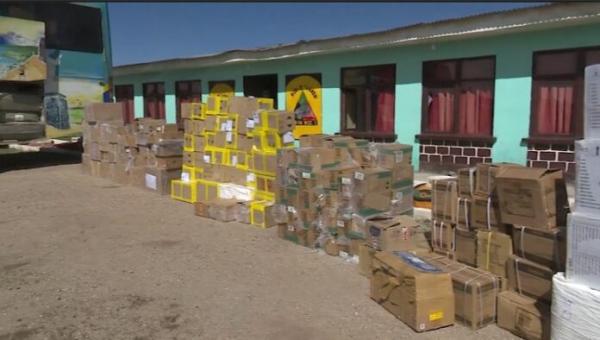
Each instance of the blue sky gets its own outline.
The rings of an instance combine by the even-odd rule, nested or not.
[[[216,53],[228,50],[261,47],[312,39],[376,31],[407,25],[515,8],[540,5],[535,3],[109,3],[109,13],[114,65],[119,65],[181,57],[188,57]]]

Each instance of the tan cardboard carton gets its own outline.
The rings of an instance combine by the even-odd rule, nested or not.
[[[457,174],[458,180],[458,196],[461,198],[465,198],[469,199],[475,194],[476,183],[477,174],[475,166],[470,168],[465,168],[459,169]]]
[[[532,228],[549,229],[566,225],[566,216],[568,212],[568,205],[566,187],[562,170],[550,170],[538,168],[512,167],[503,170],[496,177],[497,188],[502,222],[517,225],[525,225]]]
[[[377,250],[397,251],[402,250],[410,250],[418,247],[424,243],[416,239],[419,237],[424,238],[424,234],[418,232],[419,224],[412,218],[408,216],[397,216],[393,217],[375,217],[367,221],[368,235],[367,241],[370,246]]]
[[[471,212],[471,221],[470,226],[474,229],[487,231],[491,230],[505,232],[507,229],[500,217],[500,211],[498,202],[496,197],[491,196],[487,196],[473,195],[470,212]]]
[[[459,262],[475,267],[476,267],[477,263],[477,232],[475,231],[461,230],[463,229],[455,228],[455,244],[454,259]]]
[[[225,222],[234,221],[236,217],[237,213],[238,205],[238,201],[234,199],[213,199],[208,204],[208,211],[209,217],[218,221]]]
[[[371,247],[366,243],[362,243],[364,244],[359,245],[358,253],[359,259],[359,264],[358,269],[360,274],[368,278],[372,277],[372,260],[376,250]]]
[[[149,167],[152,167],[163,170],[170,170],[181,169],[183,163],[183,159],[181,156],[165,157],[159,157],[151,156],[147,158],[147,163],[145,164]]]
[[[209,212],[209,210],[210,202],[195,202],[194,205],[194,211],[196,216],[198,216],[208,218],[210,217]]]
[[[171,180],[180,179],[181,175],[181,169],[169,170],[165,170],[152,167],[147,167],[144,179],[145,187],[146,188],[152,191],[154,191],[162,195],[170,194],[171,186]]]
[[[391,191],[391,171],[383,168],[365,168],[354,172],[354,176],[355,192],[360,195],[361,194],[366,194],[384,190]]]
[[[360,209],[374,209],[382,212],[390,210],[391,206],[391,190],[380,189],[380,190],[368,192],[361,195],[359,200],[358,207]]]
[[[455,248],[454,245],[454,231],[455,227],[451,224],[445,223],[434,220],[432,221],[431,236],[431,241],[433,250],[439,253],[447,255],[452,257]]]
[[[124,108],[123,103],[94,103],[86,105],[85,110],[85,120],[88,122],[117,121],[123,121],[123,112]]]
[[[457,206],[458,208],[457,199],[457,178],[448,178],[436,179],[438,178],[432,180],[432,195],[431,199],[432,205],[432,219],[448,224],[452,224],[456,223],[457,217]]]
[[[477,231],[477,267],[493,273],[502,277],[506,277],[506,263],[507,261],[513,253],[512,240],[511,236],[503,233],[491,231]]]
[[[378,166],[390,169],[400,164],[409,165],[412,163],[412,145],[409,145],[397,143],[378,143],[374,144],[374,148]]]
[[[535,262],[548,267],[557,272],[561,272],[565,270],[566,254],[566,235],[565,228],[556,228],[548,231],[516,225],[513,229],[513,243],[515,254],[521,257]]]
[[[550,340],[550,306],[512,291],[505,291],[498,294],[498,326],[509,331],[518,336],[528,340]]]
[[[518,292],[523,295],[526,295],[537,300],[542,300],[547,303],[550,303],[552,298],[552,279],[554,272],[549,268],[531,261],[512,255],[507,262],[506,265],[509,288]]]
[[[498,293],[501,291],[501,281],[499,277],[491,273],[461,264],[444,257],[433,255],[425,258],[424,259],[439,267],[450,274],[452,278],[455,302],[455,318],[469,327],[474,330],[484,327],[489,324],[495,323],[496,319],[496,301]]]
[[[453,324],[455,311],[454,298],[451,276],[440,269],[417,256],[407,252],[376,252],[372,264],[372,276],[370,281],[371,289],[371,298],[416,331],[421,332],[448,326]]]
[[[496,196],[496,177],[500,172],[502,170],[509,167],[523,167],[519,165],[511,163],[479,163],[476,167],[477,176],[476,179],[476,187],[475,194],[482,196]]]
[[[322,147],[325,138],[330,137],[329,135],[321,134],[315,134],[313,135],[304,135],[299,137],[299,144],[300,148],[311,147]]]

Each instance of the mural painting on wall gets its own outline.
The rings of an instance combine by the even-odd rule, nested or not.
[[[296,128],[293,135],[297,138],[302,135],[311,134],[318,134],[322,133],[322,97],[321,78],[320,74],[305,74],[301,75],[286,76],[286,110],[295,112]]]
[[[37,81],[46,79],[46,65],[40,58],[40,45],[41,41],[44,36],[44,23],[38,21],[18,19],[9,17],[0,17],[0,80],[15,81]]]
[[[233,96],[235,95],[235,82],[233,81],[210,81],[209,84],[209,93],[210,95]]]

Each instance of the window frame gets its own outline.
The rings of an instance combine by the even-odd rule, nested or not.
[[[144,118],[162,119],[166,119],[166,111],[165,96],[166,98],[165,81],[153,81],[151,82],[147,82],[142,84],[143,97],[144,111]],[[157,101],[160,97],[157,94],[156,89],[154,95],[148,98],[146,88],[150,85],[162,85],[163,90],[162,97],[162,102],[164,117],[154,117],[150,116],[149,111],[147,108],[148,104],[148,99],[152,98]]]
[[[491,141],[495,140],[494,133],[495,95],[496,69],[496,55],[485,55],[473,57],[422,61],[421,84],[422,91],[421,112],[421,133],[418,137],[429,139],[454,139],[484,141]],[[463,88],[464,84],[473,83],[488,83],[492,95],[491,102],[490,134],[465,134],[459,132],[460,118],[460,93]],[[453,121],[452,132],[442,132],[428,131],[428,108],[429,106],[427,93],[431,90],[450,89],[454,96]],[[452,81],[448,81],[437,83],[442,86],[431,87],[426,85],[425,73],[427,64],[443,63],[444,62],[455,62],[455,79]],[[464,79],[462,76],[463,63],[476,60],[483,60],[486,59],[491,59],[493,63],[493,70],[491,78],[472,78]]]
[[[123,115],[123,119],[125,124],[131,124],[135,119],[135,112],[134,106],[135,90],[133,84],[119,84],[114,86],[115,102],[123,103],[124,107]],[[131,93],[130,103],[128,97],[127,100],[123,100],[124,98],[120,96],[120,95],[125,87],[129,90],[126,92]]]
[[[586,62],[586,53],[592,51],[596,51],[600,52],[600,46],[584,47],[534,51],[532,55],[531,83],[530,124],[528,141],[544,143],[551,142],[555,144],[560,143],[564,143],[571,144],[575,140],[583,137],[584,104],[584,82]],[[561,134],[541,134],[537,132],[537,118],[536,114],[538,106],[536,94],[540,84],[550,82],[574,82],[573,88],[574,94],[573,98],[574,104],[573,108],[572,131],[569,135]],[[565,52],[572,52],[576,53],[576,73],[568,75],[536,75],[536,69],[538,62],[537,57],[541,55],[563,53]]]
[[[360,138],[375,140],[387,141],[391,142],[396,140],[397,136],[395,131],[396,115],[396,87],[397,65],[394,63],[386,63],[388,64],[367,65],[344,67],[340,68],[340,130],[340,134]],[[373,131],[372,127],[367,126],[367,131],[362,131],[350,130],[346,128],[347,124],[347,120],[345,112],[344,91],[356,91],[356,87],[344,87],[344,72],[351,70],[370,70],[370,71],[384,68],[386,67],[393,67],[393,94],[394,98],[393,103],[393,107],[394,127],[392,132],[381,132]],[[370,126],[371,117],[365,117],[365,122]]]
[[[193,88],[192,84],[196,82],[198,83],[198,87],[199,91],[197,94],[199,98],[198,103],[202,101],[202,83],[200,79],[191,79],[189,80],[179,80],[174,82],[175,90],[176,116],[176,125],[183,127],[182,123],[183,124],[181,116],[181,105],[183,104],[181,101],[181,96],[179,88],[179,84],[183,83],[187,83],[190,88],[187,94],[189,99],[196,95],[192,90]],[[187,102],[196,102],[192,100]]]

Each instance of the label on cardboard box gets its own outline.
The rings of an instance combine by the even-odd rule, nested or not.
[[[226,123],[226,131],[233,131],[233,122],[232,120],[228,120]]]
[[[190,174],[186,171],[185,171],[181,173],[181,180],[185,182],[189,182],[190,180]]]
[[[248,118],[246,122],[246,127],[249,129],[253,129],[255,125],[255,121],[253,119],[249,118]]]
[[[145,174],[145,186],[150,189],[157,190],[157,180],[156,176],[149,174]]]
[[[444,315],[443,311],[437,311],[429,314],[429,321],[434,321],[438,320],[443,319]]]
[[[226,135],[226,141],[229,143],[231,143],[233,139],[232,134],[232,132],[227,132]]]
[[[364,180],[364,173],[360,172],[355,172],[355,179],[363,181],[361,180]]]
[[[344,227],[345,225],[343,220],[337,220],[337,227]]]
[[[233,166],[237,165],[237,155],[232,155],[231,158],[231,165]]]
[[[576,170],[575,211],[591,213],[600,213],[600,172],[597,171],[600,167],[600,140],[581,140],[575,142]]]
[[[584,117],[584,138],[600,138],[600,65],[590,65],[585,68],[585,72]]]
[[[352,181],[351,179],[346,177],[342,177],[341,180],[342,184],[349,185],[353,182]]]
[[[256,180],[256,175],[253,173],[248,173],[246,177],[247,182],[255,182]]]
[[[291,213],[297,212],[296,211],[295,207],[291,206],[287,206],[287,211]]]
[[[294,138],[292,132],[287,132],[283,135],[282,140],[283,138],[283,143],[286,144],[294,142]]]
[[[203,159],[205,163],[210,163],[210,155],[203,155]]]
[[[403,151],[396,151],[394,155],[395,155],[395,162],[398,163],[402,163],[403,159]]]
[[[302,172],[302,177],[306,179],[310,179],[311,177],[311,173],[307,172]]]

